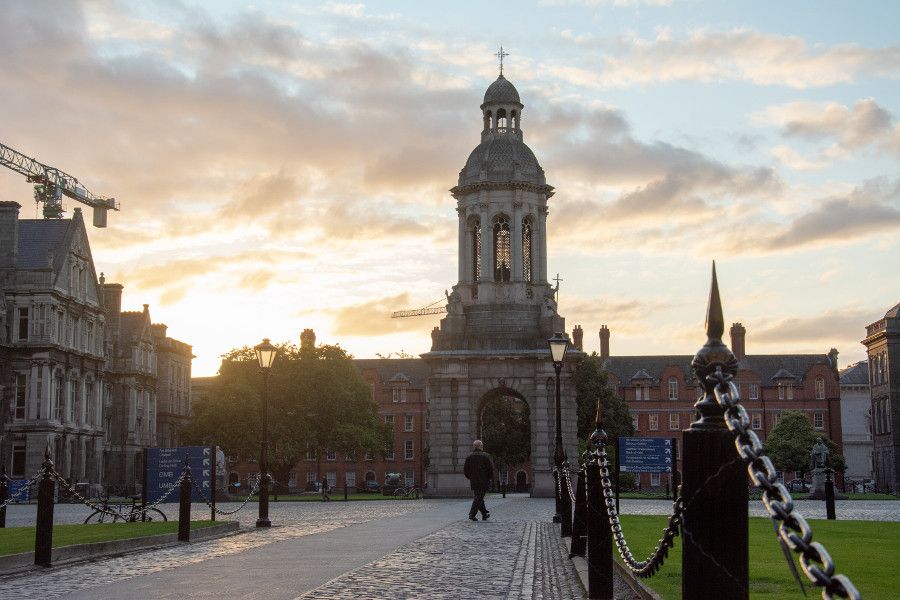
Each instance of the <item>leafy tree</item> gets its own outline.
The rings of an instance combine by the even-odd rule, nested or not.
[[[608,387],[608,377],[602,366],[602,358],[595,352],[583,357],[577,366],[575,374],[577,414],[577,429],[579,441],[585,444],[595,429],[596,410],[598,399],[602,402],[603,414],[603,426],[610,439],[634,434],[634,427],[627,404]]]
[[[277,482],[287,482],[291,468],[311,450],[319,460],[326,449],[346,453],[383,453],[392,440],[392,434],[377,416],[377,404],[371,399],[369,388],[351,361],[352,357],[340,347],[327,345],[300,349],[290,344],[280,344],[278,355],[268,375],[268,413],[269,467]],[[259,459],[262,426],[261,406],[264,381],[253,348],[245,346],[231,350],[223,356],[218,377],[205,398],[194,403],[192,418],[182,431],[182,438],[188,443],[220,445],[227,456],[238,461]]]
[[[779,470],[796,472],[802,474],[809,469],[811,452],[816,440],[821,437],[829,452],[826,465],[837,471],[843,472],[846,468],[846,460],[838,451],[837,444],[828,438],[822,432],[815,429],[805,414],[799,411],[783,411],[777,424],[767,438],[764,445],[765,451]]]
[[[485,400],[481,416],[481,436],[486,451],[492,455],[498,470],[515,466],[526,462],[530,457],[531,440],[529,410],[526,403],[516,398],[499,394]]]

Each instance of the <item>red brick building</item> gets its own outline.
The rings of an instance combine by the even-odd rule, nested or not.
[[[814,426],[842,447],[839,375],[837,369],[837,351],[833,349],[827,354],[746,355],[745,350],[746,330],[739,322],[731,326],[731,348],[740,363],[735,382],[739,388],[741,401],[751,418],[751,427],[763,442],[775,426],[784,410],[796,410],[804,412]],[[602,363],[609,374],[609,384],[627,403],[633,418],[637,436],[674,438],[678,440],[677,458],[681,459],[681,432],[695,419],[693,406],[701,391],[690,367],[693,355],[643,356],[610,356],[609,347],[610,330],[604,325],[600,330]],[[640,479],[641,487],[665,487],[669,482],[666,474],[643,474]]]

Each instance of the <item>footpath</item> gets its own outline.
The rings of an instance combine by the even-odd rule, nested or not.
[[[489,499],[490,520],[474,522],[467,520],[468,500],[434,500],[399,503],[405,510],[349,524],[333,521],[286,523],[225,538],[38,571],[0,579],[0,599],[54,598],[117,599],[244,598],[272,600],[351,598],[508,599],[572,599],[586,597],[556,525],[550,522],[553,500],[519,498]],[[633,600],[634,594],[619,581],[616,598]]]

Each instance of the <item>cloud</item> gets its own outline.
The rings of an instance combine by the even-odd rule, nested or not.
[[[879,48],[866,48],[857,44],[811,45],[800,37],[770,34],[745,28],[726,31],[699,29],[680,37],[675,36],[670,29],[659,29],[655,38],[645,39],[635,36],[623,36],[616,39],[607,39],[565,30],[558,32],[558,39],[566,43],[608,51],[581,68],[586,72],[595,71],[593,78],[585,78],[566,71],[559,71],[560,78],[581,85],[605,87],[622,87],[680,81],[711,83],[726,81],[744,81],[760,85],[778,85],[801,89],[854,82],[865,77],[881,77],[895,79],[900,75],[900,44]]]
[[[749,341],[762,343],[771,344],[790,344],[797,345],[821,343],[825,346],[833,346],[848,340],[859,341],[865,334],[865,324],[872,322],[872,308],[845,307],[809,316],[785,318],[764,323],[758,330],[750,329],[747,335]]]
[[[343,336],[378,336],[410,331],[418,332],[430,330],[430,323],[436,325],[441,315],[425,317],[391,318],[391,313],[395,311],[412,308],[409,294],[402,293],[395,296],[382,297],[371,301],[339,307],[325,311],[333,320],[335,324],[333,331],[334,335]]]

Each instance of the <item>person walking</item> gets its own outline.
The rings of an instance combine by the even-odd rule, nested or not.
[[[329,488],[327,477],[323,476],[321,484],[322,493],[322,497],[323,501],[330,501]]]
[[[483,450],[483,442],[477,439],[473,443],[473,451],[466,459],[464,465],[464,475],[469,481],[474,494],[474,498],[469,513],[469,520],[477,521],[476,514],[480,511],[482,515],[482,520],[486,520],[491,516],[485,505],[484,497],[489,488],[493,478],[494,466],[491,456]]]

